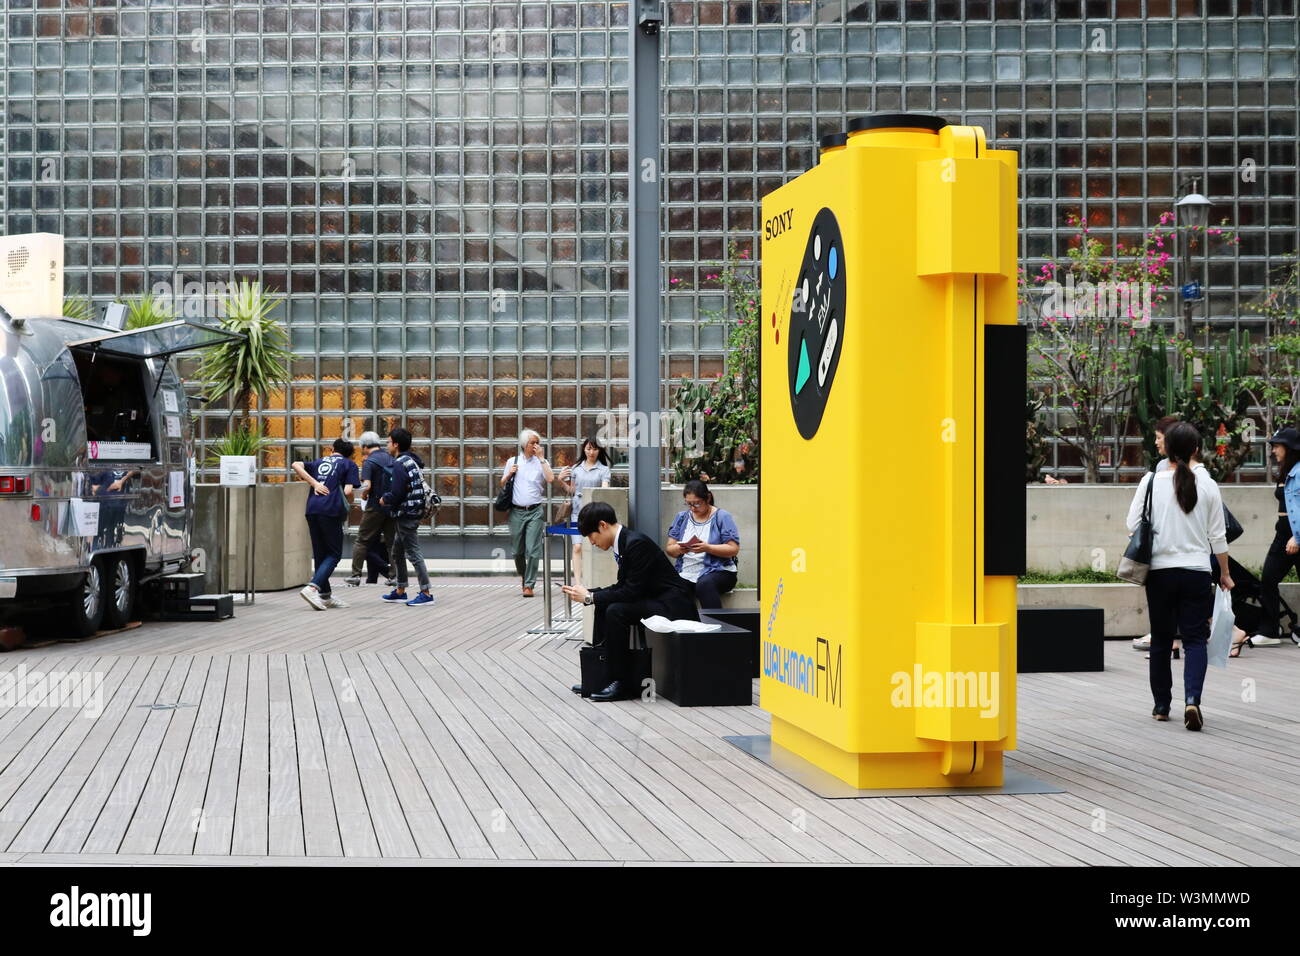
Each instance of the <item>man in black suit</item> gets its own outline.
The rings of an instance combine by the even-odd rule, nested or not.
[[[621,526],[611,506],[603,502],[592,502],[583,507],[577,517],[578,531],[596,547],[612,551],[619,568],[615,585],[589,590],[579,584],[561,587],[571,598],[596,608],[592,644],[604,646],[614,680],[600,692],[591,694],[592,701],[620,700],[635,692],[629,673],[629,630],[643,618],[658,614],[673,620],[699,620],[691,583],[680,576],[656,542],[644,534]]]

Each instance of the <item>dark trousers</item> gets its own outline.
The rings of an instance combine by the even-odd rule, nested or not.
[[[694,583],[695,593],[699,606],[703,610],[718,609],[722,607],[721,595],[733,590],[737,582],[737,572],[713,571],[704,574]]]
[[[1300,553],[1293,555],[1286,553],[1286,545],[1292,535],[1288,519],[1284,516],[1279,516],[1275,528],[1275,537],[1268,550],[1261,574],[1261,601],[1262,613],[1257,633],[1270,637],[1278,637],[1280,609],[1279,584],[1295,566],[1300,574]]]
[[[395,535],[396,521],[384,508],[374,508],[363,511],[352,555],[351,573],[353,577],[360,577],[363,563],[368,564],[367,583],[376,583],[380,575],[391,576],[390,556]]]
[[[340,516],[322,515],[308,515],[307,519],[315,566],[315,573],[311,580],[322,596],[330,596],[331,590],[329,578],[334,569],[342,558],[344,518]]]
[[[1145,585],[1151,630],[1149,676],[1155,706],[1166,709],[1170,707],[1172,695],[1171,652],[1176,632],[1183,645],[1185,703],[1200,704],[1207,664],[1207,648],[1213,604],[1212,582],[1210,572],[1179,568],[1149,571]]]
[[[700,620],[692,602],[675,599],[668,601],[651,599],[632,602],[610,604],[596,607],[593,625],[593,646],[604,646],[612,680],[630,681],[629,666],[630,629],[647,616],[662,615],[673,620]]]

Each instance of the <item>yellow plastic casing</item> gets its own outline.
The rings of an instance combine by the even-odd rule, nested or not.
[[[983,326],[1016,323],[1016,156],[1010,151],[988,150],[979,128],[947,126],[940,130],[888,127],[850,134],[847,146],[826,151],[817,166],[763,198],[761,431],[765,472],[761,484],[761,705],[772,714],[772,742],[859,788],[951,787],[1002,784],[1002,752],[1015,747],[1015,577],[983,574]],[[824,391],[824,410],[811,438],[801,434],[793,408],[796,379],[803,389],[818,388],[818,342],[809,349],[812,361],[797,373],[790,340],[819,334],[797,317],[810,301],[799,292],[814,244],[809,231],[822,209],[832,212],[842,241],[843,314],[838,330],[838,362]]]

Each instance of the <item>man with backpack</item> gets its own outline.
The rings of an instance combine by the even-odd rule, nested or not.
[[[390,487],[380,498],[380,504],[392,514],[396,522],[393,561],[396,565],[396,587],[383,600],[415,607],[431,606],[435,600],[430,592],[430,581],[418,539],[418,531],[421,521],[430,512],[434,496],[422,476],[423,463],[411,449],[412,436],[408,430],[398,427],[390,432],[387,451],[394,459]],[[420,594],[408,600],[406,592],[408,557],[413,566],[420,584]]]
[[[361,584],[362,565],[368,563],[367,583],[376,584],[380,575],[392,580],[391,556],[397,523],[389,511],[380,504],[380,499],[390,488],[394,459],[381,445],[381,439],[375,431],[366,431],[359,438],[364,457],[361,469],[360,495],[365,505],[352,555],[351,576],[345,580],[348,586],[355,587]]]

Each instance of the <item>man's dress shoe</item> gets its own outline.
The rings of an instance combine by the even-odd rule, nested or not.
[[[580,695],[582,691],[582,687],[580,684],[572,685],[571,689],[574,694]]]
[[[591,695],[590,700],[600,702],[613,701],[625,699],[624,682],[616,680],[600,691]]]

